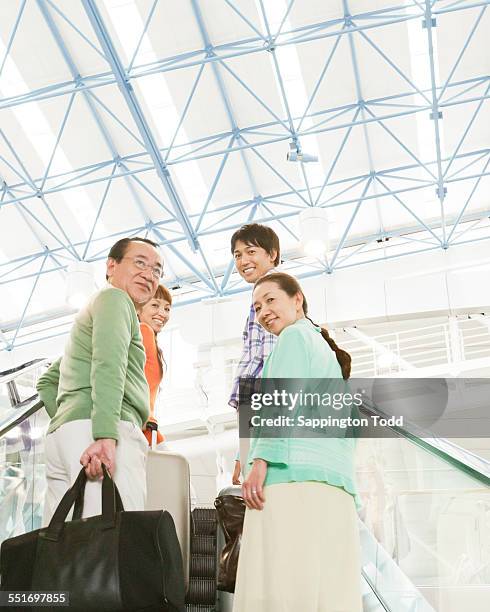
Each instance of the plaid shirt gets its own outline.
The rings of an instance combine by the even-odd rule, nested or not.
[[[242,355],[236,370],[232,390],[228,404],[238,410],[239,386],[240,377],[252,377],[256,378],[260,376],[262,372],[265,360],[274,347],[276,340],[276,336],[266,331],[256,320],[255,310],[252,303],[243,334],[243,350]]]

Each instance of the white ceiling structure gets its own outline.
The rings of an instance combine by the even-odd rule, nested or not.
[[[161,244],[165,263],[165,284],[175,288],[177,305],[232,294],[247,288],[232,268],[229,241],[233,230],[250,221],[270,224],[280,236],[286,268],[300,277],[324,274],[373,261],[448,248],[490,238],[490,45],[490,0],[34,0],[2,0],[0,12],[0,351],[64,333],[72,312],[65,303],[67,268],[78,261],[90,262],[102,281],[107,250],[117,239],[129,235],[147,236]],[[306,258],[299,245],[298,215],[305,207],[325,207],[329,222],[329,251],[323,259]],[[290,146],[319,159],[313,163],[286,161]]]

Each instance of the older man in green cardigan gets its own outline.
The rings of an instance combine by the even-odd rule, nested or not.
[[[44,521],[48,523],[62,496],[74,481],[82,464],[90,480],[85,490],[84,517],[100,513],[100,479],[102,475],[102,462],[106,465],[119,488],[125,509],[129,510],[144,509],[146,490],[145,468],[147,444],[141,430],[149,415],[149,391],[144,372],[145,354],[140,334],[135,305],[149,300],[155,293],[162,271],[162,259],[155,243],[142,238],[126,238],[119,241],[111,248],[107,262],[107,286],[95,294],[76,317],[64,353],[39,380],[37,388],[51,420],[46,439],[46,470],[48,487],[45,504]]]

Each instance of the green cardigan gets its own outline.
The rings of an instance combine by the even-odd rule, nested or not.
[[[117,425],[120,420],[132,422],[141,428],[149,416],[149,391],[144,372],[145,354],[134,304],[126,292],[117,288],[107,287],[95,294],[86,307],[77,315],[62,359],[58,359],[38,381],[37,389],[51,419],[48,433],[54,431],[63,424],[74,420],[91,419],[93,439],[106,438],[118,439]]]
[[[355,440],[346,438],[263,438],[257,437],[252,439],[248,460],[249,466],[257,457],[267,461],[268,467],[265,485],[291,482],[318,481],[341,487],[356,498],[356,491],[354,473],[354,456]],[[285,378],[304,379],[337,378],[341,387],[343,384],[341,370],[335,355],[321,335],[321,330],[306,319],[300,319],[282,331],[274,348],[264,364],[263,378]],[[303,383],[303,391],[308,383]]]

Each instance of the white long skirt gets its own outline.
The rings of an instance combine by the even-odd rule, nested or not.
[[[360,549],[357,516],[353,497],[340,488],[323,483],[311,482],[294,482],[267,486],[264,490],[266,501],[263,511],[246,510],[238,567],[233,612],[361,612]]]

